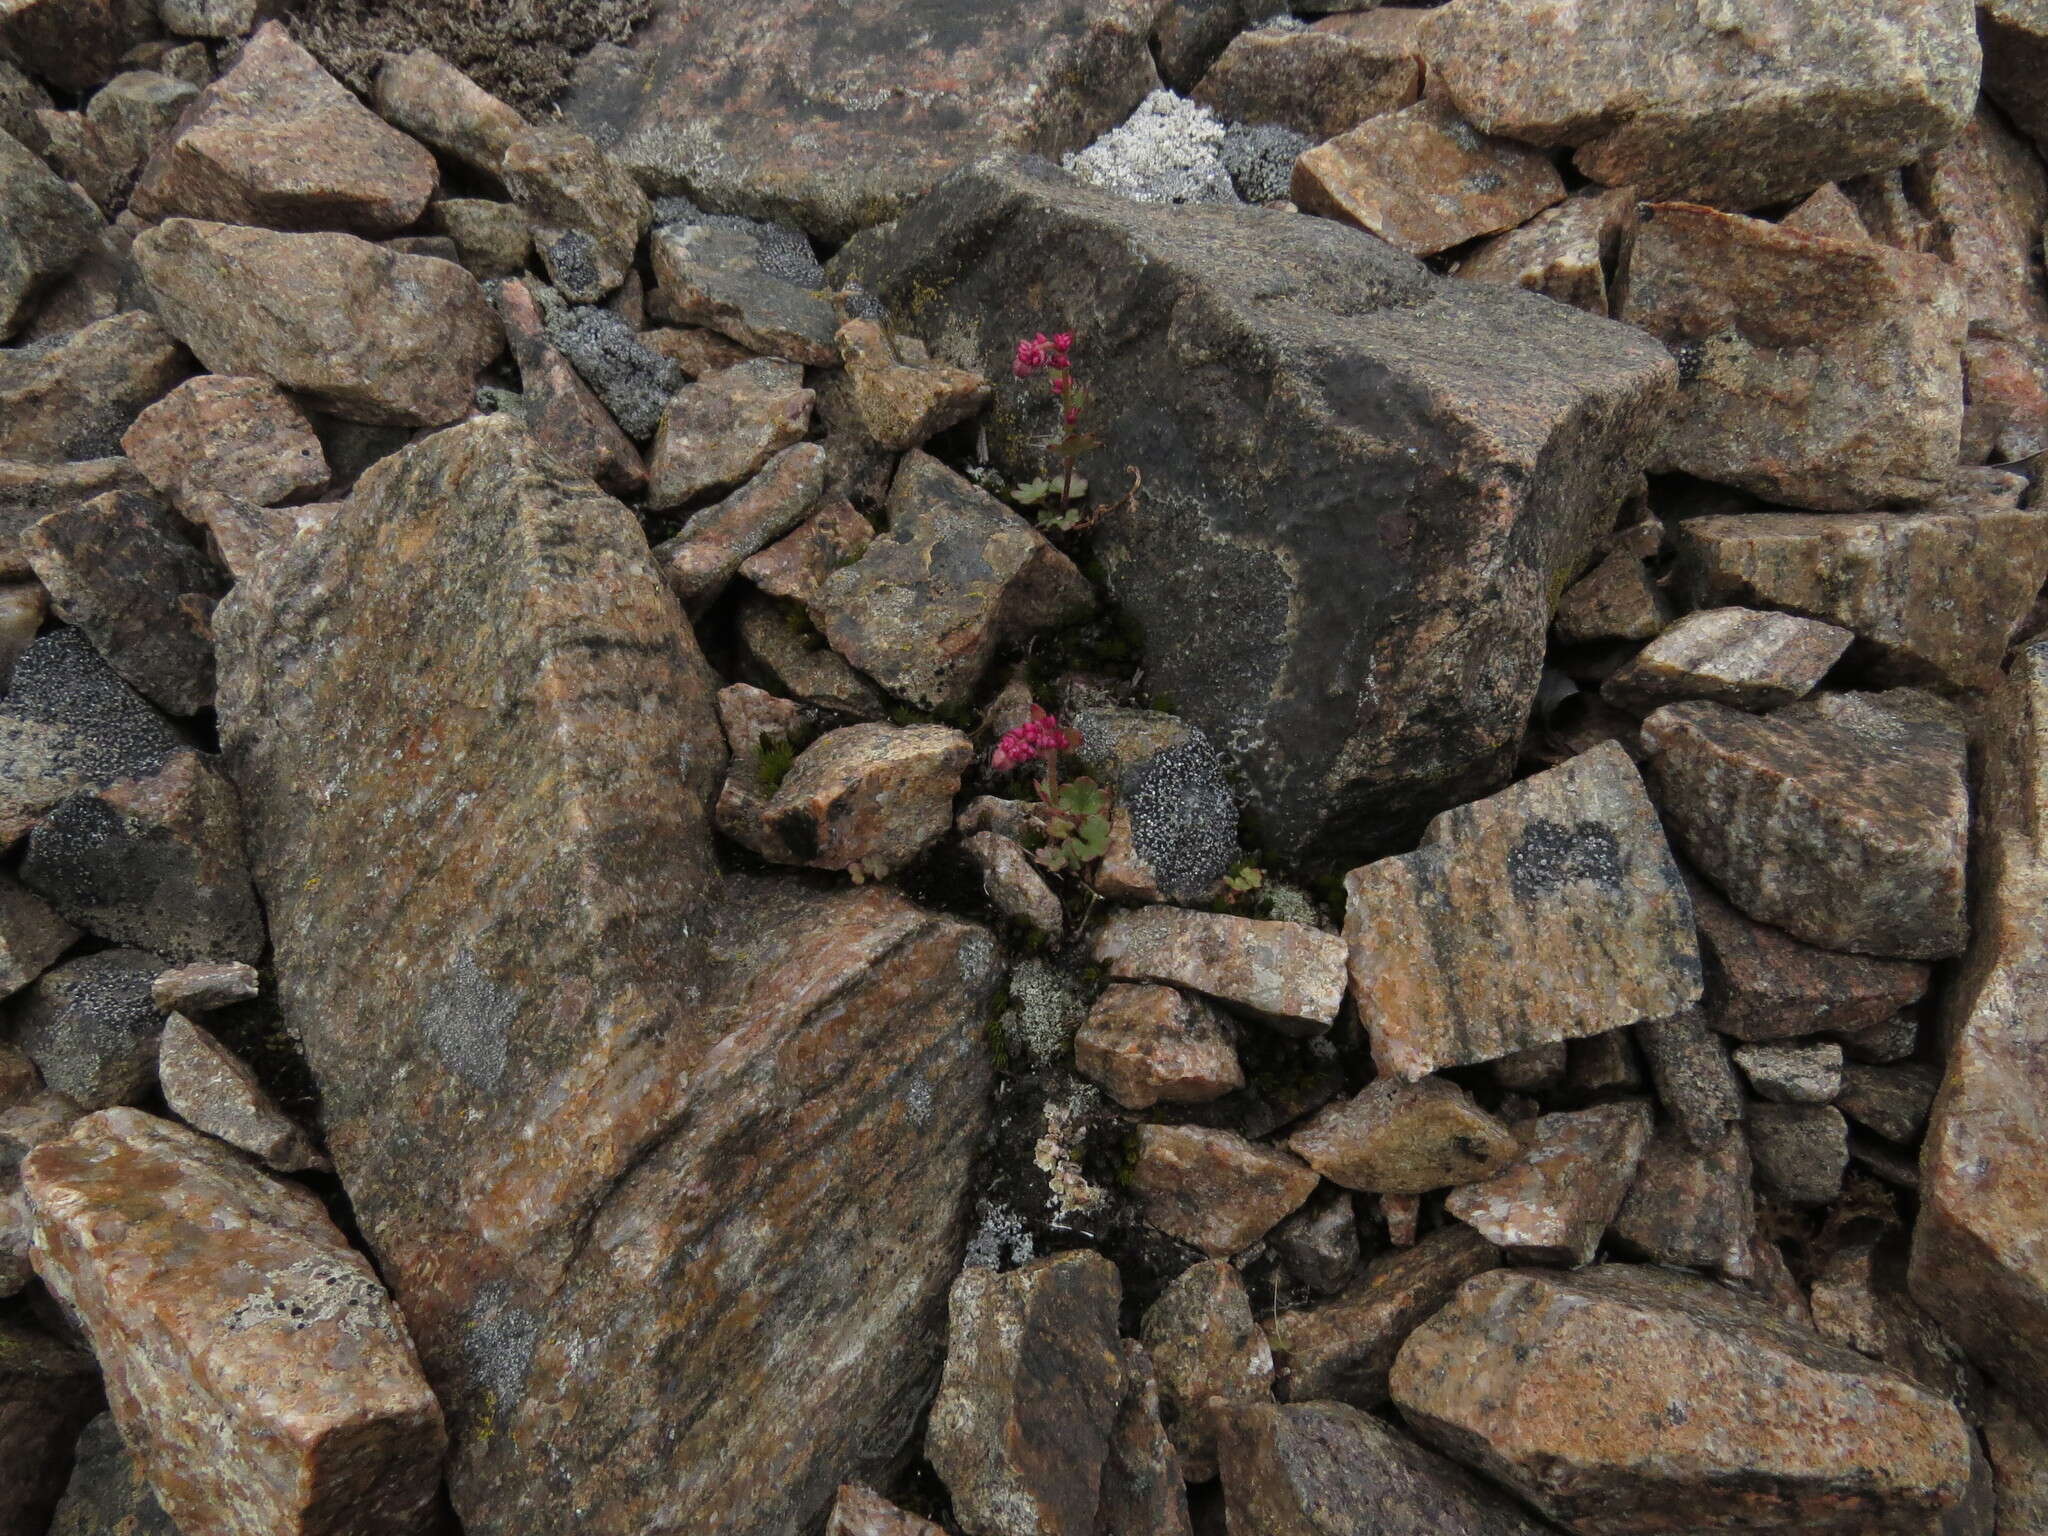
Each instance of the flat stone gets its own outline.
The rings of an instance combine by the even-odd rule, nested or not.
[[[1850,1061],[1874,1064],[1896,1063],[1913,1056],[1918,1052],[1921,1021],[1910,1014],[1901,1014],[1881,1024],[1851,1031],[1838,1031],[1836,1035]]]
[[[801,609],[792,609],[756,593],[742,600],[735,618],[742,676],[835,716],[879,721],[890,709],[881,691],[825,644]]]
[[[494,178],[503,180],[505,152],[528,125],[518,111],[490,93],[430,48],[417,48],[403,54],[387,54],[376,74],[373,101],[379,115],[432,148]]]
[[[1766,1192],[1792,1205],[1817,1206],[1832,1202],[1840,1195],[1849,1157],[1847,1124],[1839,1110],[1828,1104],[1756,1102],[1750,1106],[1746,1130],[1759,1186]]]
[[[441,198],[432,203],[429,212],[434,228],[455,242],[459,261],[481,282],[524,275],[531,251],[531,239],[525,212],[513,204],[477,198]]]
[[[1466,0],[1424,24],[1419,42],[1435,81],[1482,130],[1546,146],[1571,145],[1577,169],[1603,184],[1634,186],[1644,195],[1747,209],[1802,195],[1820,183],[1904,164],[1959,132],[1973,106],[1979,62],[1970,6],[1960,0],[1931,7],[1886,0],[1827,5],[1802,0],[1728,18],[1669,0],[1628,0],[1620,6],[1556,14],[1532,0]]]
[[[183,1529],[270,1536],[317,1532],[343,1516],[365,1532],[425,1533],[433,1520],[446,1432],[400,1317],[368,1260],[351,1249],[312,1194],[263,1176],[237,1155],[175,1125],[136,1110],[118,1109],[91,1116],[26,1159],[22,1173],[37,1219],[37,1273],[80,1321],[106,1373],[110,1409],[143,1461],[165,1511]]]
[[[205,1029],[174,1013],[167,1018],[160,1045],[158,1076],[165,1101],[173,1113],[195,1129],[249,1153],[280,1172],[328,1169],[330,1165],[301,1127],[287,1117],[247,1066]]]
[[[1158,1103],[1205,1103],[1245,1085],[1228,1021],[1208,1002],[1169,986],[1112,983],[1090,1009],[1087,1021],[1075,1035],[1075,1067],[1082,1075],[1102,1086],[1118,1104],[1139,1111]]]
[[[1082,737],[1075,756],[1093,777],[1112,788],[1109,844],[1091,882],[1101,894],[1120,901],[1202,903],[1213,900],[1239,857],[1235,798],[1222,756],[1202,731],[1165,712],[1104,706],[1073,710],[1068,723]]]
[[[134,256],[169,329],[215,373],[263,375],[349,422],[434,427],[460,419],[469,409],[474,375],[503,351],[503,334],[478,284],[463,268],[434,258],[406,255],[341,233],[289,234],[174,218],[136,238]]]
[[[1378,1536],[1538,1536],[1546,1528],[1499,1491],[1452,1462],[1430,1452],[1375,1417],[1339,1403],[1312,1402],[1284,1406],[1252,1404],[1231,1407],[1218,1413],[1220,1455],[1229,1528],[1269,1536],[1337,1536],[1344,1532],[1371,1532]]]
[[[256,0],[160,0],[158,12],[166,27],[179,36],[223,40],[239,38],[253,26],[257,9]]]
[[[1274,1364],[1271,1348],[1253,1315],[1244,1280],[1229,1263],[1213,1259],[1184,1268],[1142,1317],[1140,1336],[1159,1376],[1164,1426],[1176,1450],[1187,1482],[1207,1482],[1216,1476],[1215,1416],[1235,1403],[1271,1401]]]
[[[881,879],[910,862],[952,828],[954,798],[974,750],[966,735],[946,727],[857,724],[831,730],[803,750],[760,812],[761,840],[753,846],[765,856],[818,869],[859,870],[868,878]],[[737,836],[736,829],[721,819],[721,830]]]
[[[1296,1159],[1223,1129],[1147,1124],[1138,1127],[1136,1156],[1129,1182],[1146,1222],[1214,1258],[1227,1258],[1246,1249],[1306,1201],[1319,1182],[1314,1172]]]
[[[1692,1145],[1704,1149],[1718,1144],[1742,1118],[1742,1092],[1726,1046],[1708,1026],[1698,1009],[1692,1007],[1663,1020],[1645,1021],[1635,1027],[1634,1038],[1648,1065],[1660,1104]]]
[[[1370,119],[1406,107],[1422,94],[1422,63],[1413,53],[1338,33],[1302,28],[1247,30],[1231,40],[1192,93],[1194,100],[1231,122],[1281,124],[1318,142],[1339,136]]]
[[[92,1356],[17,1319],[0,1317],[0,1519],[8,1530],[42,1532],[63,1492],[74,1439],[96,1409],[101,1391]]]
[[[1052,940],[1062,936],[1065,929],[1065,912],[1058,895],[1048,885],[1029,854],[1021,845],[994,832],[984,832],[965,838],[961,846],[978,871],[984,893],[1002,916]]]
[[[958,10],[937,33],[885,0],[823,5],[816,0],[775,0],[770,9],[741,12],[664,10],[636,34],[629,50],[599,48],[580,70],[564,109],[574,121],[616,142],[614,151],[644,185],[659,193],[686,192],[707,207],[790,223],[831,242],[898,214],[957,167],[1004,147],[1052,156],[1080,147],[1126,116],[1158,82],[1146,41],[1160,0],[1112,0],[1083,12],[1045,0],[998,13]]]
[[[1332,862],[1407,848],[1427,816],[1505,782],[1534,700],[1553,592],[1591,560],[1643,460],[1676,378],[1669,355],[1642,336],[1522,292],[1432,278],[1422,266],[1339,224],[1226,206],[1151,207],[1074,185],[1022,161],[974,166],[888,229],[861,237],[835,258],[834,278],[858,281],[884,303],[897,330],[932,338],[938,357],[998,381],[987,430],[992,459],[1018,480],[1043,474],[1051,416],[1039,386],[1009,378],[1013,340],[1057,324],[1079,336],[1073,355],[1080,381],[1114,407],[1089,422],[1104,444],[1082,463],[1121,493],[1127,465],[1144,476],[1141,494],[1097,523],[1093,551],[1147,662],[1147,687],[1169,695],[1242,777],[1248,839],[1278,854]],[[1088,283],[1046,287],[1045,252],[1056,248]],[[1241,433],[1244,399],[1270,401],[1255,448]],[[1288,509],[1273,511],[1273,464],[1290,465]],[[1201,342],[1169,316],[1203,316]],[[1442,473],[1416,482],[1413,463],[1436,464]],[[1336,529],[1375,529],[1365,542]]]
[[[1621,319],[1664,341],[1680,360],[1680,401],[1665,432],[1656,466],[1735,486],[1792,506],[1842,512],[1922,500],[1940,492],[1958,458],[1963,406],[1960,352],[1965,328],[1961,284],[1940,257],[1863,242],[1826,240],[1682,202],[1645,205],[1632,253]]]
[[[1886,1363],[1929,1392],[1961,1403],[1982,1396],[1981,1382],[1937,1323],[1907,1295],[1904,1231],[1892,1220],[1863,1218],[1839,1222],[1816,1246],[1811,1292],[1813,1324],[1822,1336]],[[1989,1530],[1988,1522],[1973,1529]]]
[[[1123,1339],[1124,1394],[1112,1432],[1097,1509],[1096,1530],[1126,1533],[1130,1536],[1193,1536],[1180,1459],[1162,1423],[1163,1406],[1157,1376],[1146,1349],[1135,1340]]]
[[[125,456],[49,464],[0,460],[0,576],[10,581],[28,581],[34,575],[20,544],[21,531],[53,512],[71,510],[113,490],[149,493],[151,485]],[[40,614],[34,627],[41,627]]]
[[[265,23],[242,47],[233,68],[206,88],[183,117],[174,136],[151,158],[136,186],[132,204],[139,215],[158,220],[177,216],[282,229],[342,229],[368,234],[393,233],[415,223],[434,191],[438,174],[430,152],[377,118],[275,21]]]
[[[522,401],[520,413],[528,431],[556,458],[596,480],[601,487],[619,495],[631,494],[645,488],[648,473],[637,449],[562,352],[551,343],[541,310],[525,282],[514,280],[498,284],[491,294],[520,374]]]
[[[983,1268],[964,1269],[951,1292],[946,1367],[925,1439],[926,1456],[951,1493],[955,1513],[971,1536],[1086,1536],[1093,1531],[1104,1463],[1122,1394],[1123,1370],[1116,1326],[1122,1288],[1114,1264],[1085,1249],[1037,1261],[1005,1275]]]
[[[1624,187],[1611,190],[1586,189],[1543,211],[1519,227],[1491,238],[1458,264],[1455,274],[1461,279],[1522,287],[1602,317],[1611,313],[1607,272],[1616,269],[1624,244],[1632,241],[1636,222],[1635,189]]]
[[[118,193],[125,195],[133,178],[150,158],[169,141],[199,93],[199,86],[152,69],[130,69],[116,76],[90,98],[84,110],[87,126],[118,173]]]
[[[1734,1059],[1754,1092],[1763,1099],[1782,1104],[1823,1104],[1835,1101],[1843,1086],[1843,1051],[1837,1042],[1812,1041],[1741,1045],[1734,1050]]]
[[[1699,956],[1684,887],[1637,773],[1623,748],[1611,742],[1490,797],[1436,817],[1416,852],[1355,869],[1346,878],[1346,922],[1353,995],[1380,1071],[1414,1081],[1441,1067],[1488,1061],[1546,1042],[1597,1035],[1646,1018],[1665,1018],[1697,1000],[1702,986]]]
[[[1689,1267],[1735,1280],[1751,1275],[1756,1218],[1749,1144],[1744,1134],[1726,1135],[1710,1146],[1698,1147],[1676,1124],[1660,1124],[1646,1146],[1631,1186],[1610,1228],[1609,1238],[1624,1252],[1652,1263]]]
[[[1682,1272],[1643,1266],[1607,1265],[1575,1273],[1508,1269],[1479,1277],[1411,1337],[1394,1366],[1391,1391],[1406,1421],[1421,1437],[1494,1477],[1551,1518],[1589,1536],[1627,1533],[1748,1531],[1902,1533],[1923,1531],[1962,1497],[1971,1477],[1968,1432],[1955,1408],[1891,1371],[1781,1318],[1765,1304]]]
[[[1271,1231],[1266,1241],[1291,1276],[1314,1293],[1327,1296],[1342,1291],[1356,1274],[1362,1255],[1358,1224],[1350,1192],[1334,1187],[1319,1193]]]
[[[816,443],[800,443],[777,452],[749,482],[714,505],[694,514],[676,536],[655,547],[654,556],[670,586],[692,619],[701,617],[739,572],[744,562],[795,529],[805,518],[825,490],[825,449]]]
[[[815,393],[802,385],[802,369],[796,364],[768,358],[736,365],[676,391],[663,411],[648,461],[650,477],[648,504],[651,510],[666,510],[745,481],[760,471],[776,453],[803,439],[809,427]]]
[[[1366,1409],[1377,1408],[1388,1400],[1388,1375],[1399,1349],[1416,1327],[1440,1310],[1466,1281],[1499,1265],[1496,1248],[1470,1228],[1453,1222],[1410,1246],[1382,1255],[1340,1296],[1299,1309],[1277,1313],[1265,1325],[1280,1365],[1275,1391],[1283,1403],[1331,1399]]]
[[[120,453],[120,439],[139,413],[192,372],[185,354],[154,315],[132,310],[38,342],[0,351],[0,459],[47,464],[112,458]]]
[[[1970,690],[1996,684],[2011,634],[2024,618],[2048,572],[2048,531],[2036,513],[1955,496],[1934,509],[1907,513],[1857,512],[1832,515],[1736,514],[1689,519],[1678,529],[1678,580],[1696,605],[1742,602],[1802,614],[1854,632],[1874,679]]]
[[[935,1324],[964,1249],[990,1100],[983,1026],[1001,967],[989,937],[875,888],[821,892],[793,880],[717,879],[706,807],[726,763],[708,673],[633,513],[553,463],[513,422],[489,416],[427,438],[367,471],[344,510],[258,566],[220,612],[223,738],[242,796],[251,860],[272,927],[281,1010],[320,1088],[323,1135],[369,1245],[393,1284],[452,1426],[451,1498],[471,1536],[520,1536],[556,1522],[572,1484],[587,1536],[700,1524],[753,1536],[822,1525],[841,1480],[881,1473],[913,1433],[938,1367]],[[405,1060],[404,1077],[363,1073],[364,1060]],[[844,1363],[830,1371],[788,1371],[793,1358]]]
[[[173,1536],[181,1535],[158,1503],[137,1458],[125,1448],[111,1413],[101,1413],[85,1426],[77,1441],[71,1478],[51,1522],[49,1536]]]
[[[1164,906],[1116,913],[1106,921],[1096,939],[1092,954],[1116,979],[1171,983],[1197,992],[1295,1037],[1322,1034],[1334,1020],[1344,997],[1343,940],[1300,923],[1251,919]]]
[[[155,1088],[157,1044],[164,1020],[149,998],[150,979],[164,967],[160,958],[134,949],[116,948],[73,959],[47,972],[12,1003],[13,1040],[35,1063],[46,1085],[88,1110],[141,1102]]]
[[[1647,777],[1683,851],[1749,916],[1814,944],[1861,953],[1930,960],[1960,953],[1967,939],[1963,879],[1968,807],[1963,778],[1965,746],[1961,727],[1932,709],[1892,705],[1893,695],[1831,695],[1794,704],[1764,719],[1708,702],[1667,705],[1643,723]]]
[[[575,303],[601,302],[625,281],[652,216],[651,204],[626,171],[598,142],[557,119],[522,128],[503,148],[500,170],[515,202],[526,210],[534,244],[556,289]]]
[[[654,272],[660,284],[654,304],[656,318],[712,329],[756,353],[817,366],[833,366],[841,361],[834,337],[838,323],[830,301],[821,293],[775,276],[765,267],[760,243],[746,232],[704,223],[659,228],[650,243]]]
[[[917,448],[934,435],[976,415],[990,401],[990,386],[981,375],[970,370],[906,363],[881,327],[870,321],[851,320],[839,328],[835,341],[851,382],[855,408],[868,435],[882,448],[898,452]]]
[[[21,548],[50,598],[55,616],[86,634],[116,673],[150,700],[172,714],[191,715],[212,704],[213,672],[209,622],[213,604],[226,585],[219,570],[192,546],[177,523],[153,497],[130,492],[112,492],[75,508],[51,513],[21,533]]]
[[[1383,1077],[1354,1097],[1326,1107],[1288,1137],[1287,1146],[1324,1177],[1346,1188],[1377,1193],[1420,1194],[1449,1186],[1468,1184],[1495,1173],[1518,1155],[1521,1147],[1508,1127],[1483,1109],[1461,1088],[1446,1079],[1430,1077],[1411,1083]]]
[[[656,326],[640,334],[640,339],[645,346],[676,363],[685,377],[695,379],[756,356],[752,351],[711,330],[697,327],[674,327]]]
[[[1911,1062],[1894,1065],[1868,1065],[1851,1062],[1842,1069],[1842,1085],[1833,1102],[1852,1121],[1864,1126],[1893,1141],[1910,1145],[1920,1140],[1941,1082],[1941,1069],[1933,1064]]]
[[[808,605],[830,573],[857,560],[874,539],[874,527],[842,496],[827,496],[803,524],[741,563],[740,574],[768,595]]]
[[[186,381],[140,414],[121,439],[123,451],[133,465],[166,500],[182,511],[201,493],[230,494],[266,507],[326,486],[330,473],[318,438],[302,412],[275,384],[265,378],[206,375]]]
[[[241,962],[197,962],[161,972],[151,984],[151,998],[161,1012],[192,1016],[204,1014],[256,998],[259,992],[259,978],[255,967]]]
[[[1299,156],[1292,173],[1291,198],[1302,210],[1353,223],[1411,255],[1432,255],[1478,237],[1511,229],[1565,199],[1566,189],[1549,157],[1519,144],[1482,134],[1441,99],[1426,98],[1398,111],[1375,117]]]
[[[839,654],[891,692],[922,708],[941,711],[969,704],[999,644],[1085,618],[1096,608],[1094,590],[1072,562],[1024,519],[935,459],[915,451],[902,460],[891,487],[885,513],[887,531],[877,536],[856,562],[827,576],[808,605],[813,621]]]
[[[1786,614],[1730,606],[1691,613],[1673,623],[1602,684],[1602,698],[1645,715],[1663,704],[1684,699],[1703,699],[1755,712],[1767,712],[1809,694],[1856,638],[1848,629]]]
[[[0,341],[12,336],[31,315],[35,302],[96,244],[101,223],[95,211],[11,134],[0,130],[0,198],[10,215],[0,238]]]
[[[11,877],[0,878],[0,998],[11,996],[38,978],[79,936],[78,930],[65,921],[54,909]]]
[[[567,356],[629,437],[640,443],[653,436],[661,423],[663,413],[685,374],[674,362],[653,350],[623,317],[609,309],[590,305],[555,305],[548,314],[548,339]],[[536,297],[546,306],[547,289],[536,285]],[[717,430],[716,420],[707,424],[709,430]],[[750,379],[764,377],[758,370]]]
[[[1611,1103],[1580,1111],[1544,1115],[1535,1121],[1521,1157],[1490,1178],[1455,1189],[1444,1203],[1447,1213],[1465,1222],[1516,1261],[1576,1266],[1589,1263],[1627,1193],[1651,1131],[1652,1115],[1642,1102]]]
[[[866,1486],[848,1483],[839,1488],[824,1536],[944,1536],[943,1528],[900,1509]]]

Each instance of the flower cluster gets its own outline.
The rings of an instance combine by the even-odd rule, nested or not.
[[[1012,499],[1025,507],[1047,501],[1057,493],[1059,512],[1040,514],[1041,526],[1070,529],[1085,524],[1076,507],[1077,499],[1086,497],[1087,481],[1076,472],[1079,458],[1100,444],[1094,436],[1079,429],[1090,395],[1074,378],[1071,353],[1076,337],[1067,331],[1050,336],[1042,332],[1017,342],[1012,371],[1018,379],[1030,379],[1050,372],[1049,390],[1060,410],[1061,433],[1049,446],[1062,467],[1057,478],[1034,480],[1013,488]]]
[[[1041,760],[1053,765],[1062,751],[1075,749],[1080,743],[1079,734],[1061,725],[1058,719],[1040,706],[1034,705],[1030,719],[1005,734],[998,743],[991,760],[995,771],[1007,772]]]
[[[1071,367],[1069,353],[1075,337],[1070,333],[1061,333],[1049,338],[1041,331],[1033,337],[1020,340],[1017,345],[1013,370],[1016,377],[1026,380],[1047,369],[1062,374],[1069,372]]]

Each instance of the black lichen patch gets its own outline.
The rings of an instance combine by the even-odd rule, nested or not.
[[[1589,881],[1609,890],[1619,889],[1623,872],[1619,843],[1611,829],[1595,821],[1583,821],[1570,826],[1542,818],[1531,821],[1508,854],[1508,869],[1511,887],[1517,901],[1532,902],[1574,881]]]

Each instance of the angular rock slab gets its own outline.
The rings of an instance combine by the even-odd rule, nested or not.
[[[120,439],[140,412],[192,372],[187,356],[156,316],[133,309],[40,342],[0,351],[0,459],[57,465],[68,461],[109,459],[120,453]]]
[[[1699,999],[1703,979],[1690,902],[1641,781],[1622,747],[1610,742],[1493,796],[1435,818],[1418,851],[1353,870],[1346,880],[1346,921],[1352,992],[1380,1071],[1414,1081],[1441,1067],[1489,1061],[1544,1043],[1596,1035],[1647,1018],[1665,1018]]]
[[[1897,1374],[1783,1319],[1766,1304],[1674,1270],[1605,1264],[1573,1273],[1510,1269],[1480,1276],[1410,1338],[1394,1364],[1391,1391],[1407,1422],[1426,1440],[1512,1489],[1548,1516],[1587,1536],[1770,1531],[1815,1536],[1899,1536],[1926,1531],[1963,1497],[1972,1475],[1968,1431],[1953,1406]]]
[[[1638,1101],[1607,1104],[1580,1111],[1544,1115],[1534,1123],[1522,1158],[1489,1179],[1459,1187],[1446,1199],[1446,1212],[1468,1223],[1512,1259],[1530,1263],[1587,1264],[1623,1203],[1652,1129],[1649,1108]]]
[[[206,492],[232,494],[265,507],[326,486],[329,472],[318,436],[298,408],[274,383],[260,378],[205,375],[185,383],[142,413],[123,436],[123,451],[162,496],[184,511]]]
[[[36,1272],[81,1322],[106,1375],[111,1410],[143,1460],[165,1511],[184,1529],[234,1536],[311,1536],[315,1533],[412,1536],[432,1527],[446,1437],[440,1412],[396,1309],[366,1258],[352,1250],[313,1195],[262,1175],[242,1158],[192,1132],[137,1110],[115,1109],[89,1117],[24,1161],[23,1180],[36,1216]]]
[[[1790,615],[1740,608],[1715,608],[1687,615],[1669,627],[1601,685],[1604,699],[1646,713],[1663,703],[1686,698],[1701,698],[1756,712],[1765,712],[1809,694],[1855,638],[1847,629]]]
[[[1110,918],[1096,938],[1093,955],[1117,979],[1168,983],[1199,992],[1292,1036],[1322,1034],[1335,1019],[1345,993],[1343,941],[1304,924],[1260,920],[1160,906],[1121,912]]]
[[[1520,1146],[1507,1126],[1478,1106],[1464,1090],[1445,1078],[1427,1078],[1415,1084],[1382,1077],[1354,1098],[1327,1106],[1288,1136],[1288,1147],[1324,1177],[1345,1188],[1378,1193],[1413,1195],[1487,1178],[1516,1157]]]
[[[892,0],[779,0],[743,8],[668,0],[626,50],[599,48],[586,62],[564,107],[569,116],[605,142],[643,185],[655,193],[686,193],[709,208],[790,223],[833,242],[896,215],[957,167],[993,150],[1009,148],[1053,156],[1080,148],[1123,119],[1159,83],[1146,43],[1162,0],[1027,0],[995,7],[967,5],[909,12]]]
[[[1959,132],[1974,105],[1980,59],[1969,0],[1801,0],[1723,11],[1679,0],[1575,0],[1559,7],[1536,0],[1458,0],[1425,23],[1418,46],[1451,98],[1481,129],[1538,144],[1575,146],[1577,168],[1603,184],[1636,186],[1647,197],[1686,199],[1741,209],[1802,195],[1821,183],[1904,164]]]
[[[1994,695],[1986,724],[1974,877],[1978,891],[1972,943],[1946,1001],[1947,1068],[1922,1147],[1921,1212],[1913,1232],[1912,1295],[2039,1421],[2048,1422],[2048,1243],[2044,1243],[2040,1211],[2048,1197],[2048,1116],[2043,1107],[2043,1050],[2048,1038],[2048,937],[2040,921],[2048,895],[2048,647],[2038,643],[2022,650],[2005,685]]]
[[[11,336],[32,313],[35,301],[93,247],[99,228],[92,208],[10,134],[0,131],[0,202],[8,208],[8,224],[0,236],[0,340]]]
[[[1033,162],[1008,160],[966,170],[890,228],[851,242],[834,267],[884,300],[900,329],[931,338],[939,357],[999,381],[988,427],[992,454],[1020,479],[1042,474],[1050,415],[1039,389],[1009,377],[1015,338],[1052,326],[1077,333],[1077,376],[1113,408],[1090,420],[1105,443],[1081,465],[1115,499],[1139,470],[1143,490],[1100,523],[1096,538],[1112,593],[1138,630],[1150,678],[1246,777],[1249,825],[1258,844],[1331,862],[1402,845],[1427,816],[1503,782],[1533,700],[1554,591],[1587,563],[1647,451],[1676,379],[1668,354],[1639,334],[1521,292],[1432,278],[1420,264],[1335,223],[1218,206],[1150,207],[1077,186]],[[1045,287],[1047,250],[1091,278],[1071,295]]]
[[[841,1479],[884,1472],[926,1401],[945,1298],[963,1246],[972,1152],[987,1123],[982,1017],[998,971],[987,936],[872,888],[820,896],[794,886],[735,881],[718,907],[704,806],[725,763],[709,678],[631,512],[555,466],[514,423],[492,416],[431,437],[368,470],[342,514],[279,551],[231,595],[220,616],[223,737],[242,792],[253,867],[271,919],[282,1008],[321,1087],[327,1144],[451,1416],[454,1501],[475,1536],[511,1536],[551,1524],[572,1496],[592,1536],[696,1525],[763,1534],[821,1522]]]

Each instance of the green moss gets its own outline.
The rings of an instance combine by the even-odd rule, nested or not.
[[[764,793],[773,794],[781,785],[794,763],[797,753],[795,747],[784,739],[763,739],[756,756],[755,770],[758,785]]]

